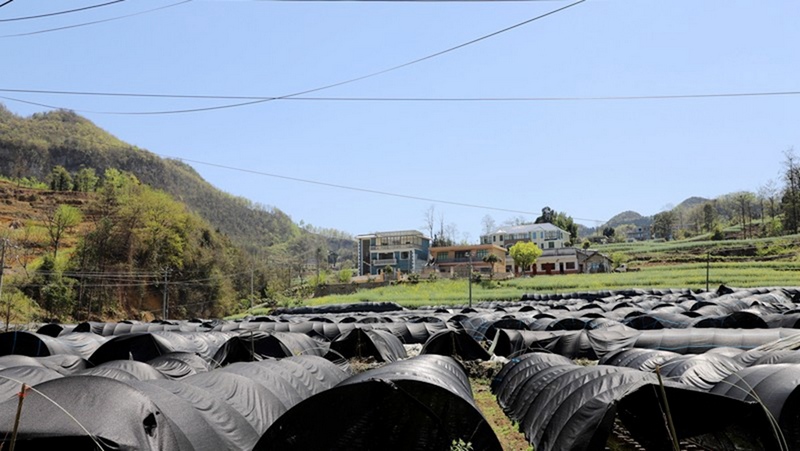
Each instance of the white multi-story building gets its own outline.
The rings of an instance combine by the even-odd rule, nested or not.
[[[569,243],[571,236],[569,232],[549,223],[540,223],[538,224],[528,224],[516,226],[503,227],[488,235],[481,236],[481,244],[491,244],[509,248],[514,244],[521,241],[528,242],[533,242],[539,246],[542,250],[555,249],[566,247],[565,243]]]

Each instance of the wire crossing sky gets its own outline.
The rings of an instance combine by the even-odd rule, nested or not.
[[[711,197],[742,190],[754,191],[771,179],[778,182],[784,149],[798,145],[800,38],[800,3],[788,0],[764,3],[714,0],[557,2],[383,2],[153,1],[149,2],[69,0],[61,2],[12,2],[0,9],[5,45],[0,93],[7,109],[24,116],[58,107],[74,109],[119,138],[141,148],[189,162],[208,181],[226,192],[283,210],[296,221],[355,233],[422,228],[424,212],[433,204],[441,221],[458,226],[459,238],[477,242],[483,217],[489,214],[497,224],[520,217],[531,221],[545,205],[578,218],[607,219],[629,209],[648,216],[692,196]],[[126,114],[207,110],[186,114]]]

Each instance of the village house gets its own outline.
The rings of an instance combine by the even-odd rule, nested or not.
[[[431,264],[438,274],[445,277],[467,277],[470,265],[473,271],[491,277],[496,274],[505,272],[505,261],[507,252],[505,248],[496,245],[486,244],[466,245],[435,247],[431,247]],[[495,262],[486,261],[489,255],[493,255],[497,258]]]
[[[404,274],[421,273],[428,261],[430,244],[430,238],[415,230],[408,230],[404,231],[379,232],[356,236],[358,276],[374,276],[388,271]]]

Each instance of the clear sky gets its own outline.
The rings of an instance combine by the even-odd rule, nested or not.
[[[483,216],[489,215],[499,224],[518,215],[532,220],[544,205],[567,213],[590,227],[628,209],[648,216],[692,196],[712,197],[740,190],[755,191],[770,179],[779,179],[784,150],[800,145],[800,1],[676,0],[592,0],[442,55],[374,77],[306,95],[310,97],[423,99],[544,98],[548,100],[480,101],[275,100],[242,107],[182,114],[101,114],[97,112],[153,112],[227,105],[244,100],[83,96],[10,92],[6,90],[45,90],[184,95],[271,97],[288,95],[375,73],[457,46],[572,3],[559,1],[497,2],[317,2],[129,0],[69,14],[22,20],[8,20],[101,4],[109,0],[64,0],[53,2],[16,0],[0,8],[0,90],[0,96],[75,110],[123,140],[157,154],[274,175],[420,198],[412,199],[344,189],[190,162],[205,179],[224,191],[284,210],[296,221],[356,233],[423,228],[425,211],[430,207],[458,228],[458,239],[478,240]],[[592,100],[586,98],[780,92],[796,94],[676,99]],[[25,116],[48,108],[0,98],[10,110]],[[50,32],[37,32],[95,21],[105,22]],[[468,207],[424,199],[475,205]]]

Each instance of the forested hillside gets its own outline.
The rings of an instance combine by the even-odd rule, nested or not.
[[[297,226],[285,212],[224,193],[208,183],[186,163],[167,159],[125,143],[71,111],[54,111],[20,118],[0,105],[0,176],[11,182],[3,184],[7,213],[0,225],[13,228],[8,245],[27,256],[21,260],[39,273],[57,275],[57,280],[31,280],[36,276],[26,268],[10,270],[13,285],[25,286],[26,294],[54,317],[106,317],[138,310],[153,311],[160,303],[165,278],[181,309],[171,312],[171,316],[222,314],[245,305],[278,302],[298,297],[313,274],[323,281],[331,268],[346,269],[353,258],[354,244],[350,236],[337,230]],[[64,232],[63,257],[57,258],[59,244],[45,237],[47,218],[64,205],[78,208],[84,222]],[[144,273],[151,279],[135,283],[123,275],[124,282],[101,280],[119,273]],[[101,279],[91,280],[93,274],[100,274]],[[126,285],[140,286],[138,291]],[[35,287],[50,287],[43,291]]]
[[[132,175],[109,168],[101,177],[96,177],[96,190],[92,192],[46,190],[25,188],[6,181],[0,181],[0,238],[5,269],[3,301],[11,304],[12,308],[1,310],[12,313],[3,322],[36,319],[77,320],[119,318],[153,319],[161,316],[162,303],[167,300],[171,317],[196,317],[217,316],[235,311],[248,284],[236,276],[247,263],[247,256],[204,220],[165,193],[142,184]]]
[[[45,181],[53,167],[60,165],[73,173],[83,167],[92,168],[99,174],[111,168],[133,173],[141,182],[166,192],[183,202],[236,242],[246,246],[250,252],[259,251],[274,244],[287,242],[298,237],[302,232],[286,214],[278,209],[257,205],[246,199],[229,195],[215,188],[199,176],[190,166],[178,161],[161,158],[147,151],[125,143],[73,112],[59,111],[37,114],[27,118],[16,116],[0,104],[0,174],[13,178],[34,178]]]

